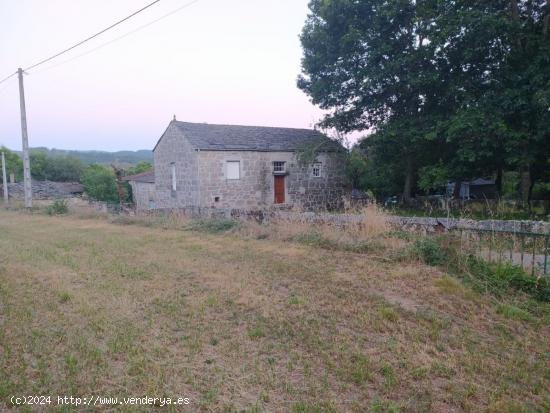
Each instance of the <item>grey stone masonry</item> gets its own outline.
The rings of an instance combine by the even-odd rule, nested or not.
[[[186,140],[181,138],[179,131],[173,122],[170,124],[157,145],[154,152],[155,192],[155,204],[156,208],[180,208],[198,204],[199,189],[198,172],[198,153]],[[172,165],[174,165],[176,177],[176,190],[172,191]]]
[[[294,152],[225,151],[199,151],[200,204],[196,206],[207,207],[242,209],[255,209],[275,206],[274,169],[275,162],[284,162],[284,175],[285,203],[279,206],[297,206],[307,210],[326,209],[333,209],[341,207],[344,193],[345,179],[344,163],[341,154],[337,153],[320,154],[315,161],[320,165],[319,177],[313,175],[313,165],[300,166]],[[238,161],[239,167],[239,179],[228,179],[226,163]]]
[[[308,165],[302,165],[298,162],[295,150],[262,150],[250,149],[243,140],[243,149],[223,150],[209,149],[216,146],[214,140],[227,141],[220,137],[229,127],[215,127],[215,134],[206,135],[203,139],[209,141],[208,145],[197,145],[203,142],[195,135],[192,142],[187,139],[181,122],[172,121],[154,148],[155,195],[154,204],[156,209],[208,208],[231,209],[256,209],[297,206],[306,210],[319,210],[334,209],[342,207],[345,190],[345,164],[342,151],[336,150],[334,141],[327,152],[320,152],[314,162]],[[287,143],[297,141],[289,134],[306,135],[311,139],[324,135],[306,130],[276,129],[277,137],[284,132]],[[277,180],[284,180],[284,203],[275,203],[275,175],[282,176]],[[231,129],[233,146],[239,141],[235,131],[264,131],[268,129],[273,134],[272,128],[239,127],[235,130]],[[198,133],[205,129],[209,131],[209,126],[196,127]],[[276,165],[282,166],[282,170],[277,170]],[[264,139],[263,135],[256,140]],[[173,189],[175,175],[175,191]]]

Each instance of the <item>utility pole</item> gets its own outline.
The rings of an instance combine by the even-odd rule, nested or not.
[[[6,165],[5,156],[4,152],[1,153],[2,167],[3,188],[4,204],[8,204],[9,200],[8,199],[8,186],[6,170]]]
[[[24,179],[24,186],[25,208],[32,208],[32,189],[30,167],[27,126],[23,80],[23,70],[19,67],[18,72],[20,99],[21,122],[22,136],[22,149],[23,157]]]

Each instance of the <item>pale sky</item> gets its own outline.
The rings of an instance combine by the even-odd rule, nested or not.
[[[42,146],[69,149],[122,150],[151,149],[174,115],[181,121],[308,128],[322,117],[322,111],[311,104],[308,97],[296,87],[302,52],[298,36],[306,18],[308,0],[202,0],[144,29],[77,59],[61,64],[178,8],[191,0],[163,0],[137,16],[69,53],[39,67],[24,76],[30,147]],[[20,67],[25,68],[70,46],[148,4],[150,0],[0,0],[0,80]],[[12,149],[21,149],[21,138],[17,76],[0,85],[0,143]]]

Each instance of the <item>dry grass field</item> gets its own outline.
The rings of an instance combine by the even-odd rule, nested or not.
[[[153,225],[126,225],[99,218],[58,217],[1,210],[0,215],[0,410],[35,411],[37,406],[12,406],[10,396],[36,395],[190,397],[188,407],[136,407],[42,406],[43,411],[98,411],[283,412],[550,412],[550,310],[548,305],[514,294],[504,299],[474,291],[460,279],[413,259],[395,258],[406,241],[373,232],[373,240],[358,250],[318,247],[306,237],[270,237],[270,229],[257,226],[220,234],[193,228],[164,228]]]

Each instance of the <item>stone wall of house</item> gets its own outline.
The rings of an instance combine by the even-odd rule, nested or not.
[[[325,209],[332,209],[341,207],[343,200],[345,180],[344,162],[340,154],[320,154],[315,161],[322,164],[320,177],[313,177],[312,165],[302,166],[297,162],[295,154],[290,152],[221,151],[199,151],[199,176],[200,186],[199,191],[200,207],[204,208],[241,209],[251,209],[266,208],[277,206],[274,202],[274,185],[273,162],[285,162],[285,203],[281,206],[298,206],[308,210]],[[239,179],[227,179],[227,161],[239,161],[240,175]]]
[[[166,130],[154,151],[155,191],[155,207],[163,209],[166,208],[180,208],[197,204],[199,192],[198,167],[198,158],[197,151],[184,139],[180,135],[175,126],[172,122]],[[177,186],[175,191],[172,190],[172,164],[175,164]]]
[[[155,200],[155,185],[156,184],[152,183],[129,181],[132,191],[132,195],[135,205],[136,211],[147,211],[145,210],[155,209],[156,205]]]

